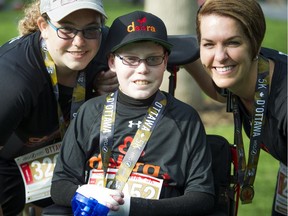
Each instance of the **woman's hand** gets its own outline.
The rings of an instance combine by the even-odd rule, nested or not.
[[[106,94],[112,92],[114,92],[118,87],[119,86],[117,77],[115,72],[113,72],[110,70],[106,71],[103,71],[97,74],[93,82],[94,91],[95,90],[97,95],[101,95]]]

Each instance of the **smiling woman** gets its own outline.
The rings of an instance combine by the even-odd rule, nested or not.
[[[255,80],[251,78],[250,68],[256,68],[256,61],[251,61],[257,54],[258,47],[251,51],[251,44],[245,33],[241,28],[241,24],[234,19],[212,14],[211,16],[205,16],[201,17],[201,23],[206,23],[201,25],[199,30],[201,33],[200,49],[201,49],[200,55],[202,64],[204,65],[205,69],[211,76],[216,85],[221,88],[226,88],[230,87],[232,92],[234,88],[239,88],[239,85],[245,86],[246,84],[246,88],[242,88],[241,96],[245,98],[250,97],[249,92],[253,92]],[[217,26],[217,31],[209,31],[209,29],[215,29]],[[238,85],[235,85],[237,81]]]
[[[254,195],[253,185],[255,179],[259,156],[261,148],[271,154],[274,158],[280,162],[279,176],[277,186],[282,188],[276,189],[275,198],[273,206],[273,214],[277,215],[286,214],[287,206],[287,192],[286,175],[283,170],[287,170],[287,55],[276,50],[261,47],[266,28],[265,18],[262,9],[256,0],[248,0],[244,1],[232,0],[206,0],[198,12],[197,17],[197,34],[200,47],[200,56],[204,71],[199,70],[195,71],[192,64],[186,66],[186,68],[204,90],[212,97],[217,100],[222,101],[228,92],[227,103],[233,105],[230,111],[233,111],[235,122],[235,131],[242,131],[243,126],[250,143],[248,154],[248,160],[246,165],[245,155],[239,154],[239,166],[244,170],[242,174],[243,178],[238,179],[241,185],[241,199],[243,203],[251,203]],[[236,133],[235,139],[238,152],[245,152],[242,140],[242,133]],[[282,185],[286,186],[283,191]]]
[[[101,0],[91,0],[73,1],[62,5],[61,0],[34,0],[24,13],[24,17],[20,23],[19,29],[22,36],[7,42],[0,47],[0,97],[0,103],[6,103],[0,110],[0,205],[4,215],[18,215],[22,210],[26,202],[35,202],[41,206],[50,205],[52,201],[49,196],[50,186],[47,182],[51,182],[52,175],[30,175],[22,179],[21,172],[27,174],[23,164],[28,164],[27,169],[40,173],[45,173],[45,166],[38,161],[50,161],[55,163],[55,154],[46,151],[48,147],[59,145],[70,122],[75,116],[82,103],[95,95],[93,88],[93,82],[97,73],[108,67],[103,55],[96,56],[98,52],[104,52],[100,42],[105,40],[107,29],[103,27],[106,19],[106,15]],[[43,156],[39,158],[30,157],[26,154],[37,155]],[[53,168],[53,163],[49,163]]]

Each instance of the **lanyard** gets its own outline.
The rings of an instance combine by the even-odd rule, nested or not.
[[[50,55],[50,54],[47,49],[46,44],[44,40],[41,40],[41,50],[45,65],[48,72],[51,78],[51,82],[53,87],[54,94],[57,102],[58,114],[58,118],[61,137],[63,138],[65,132],[69,124],[69,122],[65,122],[62,111],[60,107],[59,100],[59,90],[57,76],[56,68],[53,60]],[[82,105],[85,100],[85,94],[86,82],[85,75],[84,71],[82,71],[78,74],[77,81],[77,85],[74,87],[72,97],[70,115],[70,119],[73,119],[76,115],[77,111],[81,105]]]
[[[116,107],[117,98],[118,94],[118,91],[112,93],[107,95],[106,100],[106,104],[104,105],[101,122],[100,133],[100,151],[101,155],[104,174],[103,183],[104,187],[106,187],[107,181],[106,175],[107,173],[110,158],[113,144],[114,130],[115,121]]]
[[[269,61],[260,56],[258,64],[258,73],[255,91],[254,100],[254,108],[252,121],[250,133],[250,140],[249,151],[248,164],[246,165],[245,153],[244,148],[242,134],[242,123],[240,115],[239,104],[239,99],[236,95],[232,95],[233,108],[234,122],[235,127],[234,136],[234,141],[236,145],[238,162],[238,181],[240,182],[241,186],[240,198],[243,204],[251,203],[254,196],[254,190],[253,185],[255,180],[257,168],[260,152],[260,146],[262,141],[262,137],[266,114],[267,108],[268,99],[269,91]]]
[[[166,98],[162,92],[158,91],[156,96],[153,102],[150,107],[149,107],[140,127],[137,131],[129,148],[124,158],[114,179],[110,188],[115,189],[122,190],[142,152],[152,133],[156,125],[161,118],[165,107],[167,102]],[[115,115],[117,96],[117,90],[116,93],[112,93],[107,96],[102,116],[100,134],[100,147],[104,173],[104,185],[106,188],[106,175],[109,163],[113,142],[114,127],[115,119]]]

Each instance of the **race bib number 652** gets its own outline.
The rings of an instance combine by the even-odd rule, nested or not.
[[[159,179],[154,177],[139,173],[136,173],[132,172],[132,173],[127,181],[123,190],[124,194],[128,194],[132,197],[139,197],[147,199],[159,199],[162,187],[163,181],[163,179]],[[103,187],[103,170],[98,170],[94,169],[90,171],[90,176],[88,182],[90,184],[95,184]],[[112,183],[118,170],[116,169],[109,169],[107,175],[108,173],[107,180],[107,186],[109,187]]]

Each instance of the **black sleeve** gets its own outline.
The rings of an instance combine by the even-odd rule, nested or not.
[[[69,181],[63,180],[59,181],[56,181],[52,184],[51,189],[51,197],[54,203],[55,203],[62,206],[70,206],[71,208],[71,201],[75,193],[78,188],[78,186],[73,183]],[[65,194],[65,196],[62,195]]]
[[[140,198],[131,198],[130,212],[129,216],[162,216],[160,215],[167,216],[178,216],[176,215],[183,216],[198,216],[210,214],[212,210],[214,205],[214,196],[210,194],[198,192],[190,192],[180,197],[168,198],[157,200],[146,199]]]
[[[198,216],[205,215],[211,212],[214,205],[214,197],[210,194],[198,192],[190,192],[180,197],[168,198],[157,200],[146,199],[140,198],[131,198],[130,212],[129,216],[159,216],[163,215],[168,216],[175,216],[179,215],[183,216],[187,215],[192,216]],[[59,205],[66,206],[71,206],[71,201],[78,187],[74,183],[67,181],[58,181],[53,183],[51,189],[51,196],[54,202]],[[58,195],[60,194],[58,193],[65,194],[65,196]],[[61,199],[57,198],[61,197]],[[142,210],[145,209],[145,211]]]

